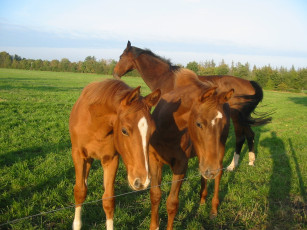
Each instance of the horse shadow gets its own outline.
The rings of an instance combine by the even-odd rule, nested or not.
[[[304,203],[307,203],[306,190],[306,186],[304,185],[304,181],[302,176],[301,169],[300,169],[297,157],[296,152],[291,139],[289,137],[288,141],[289,141],[290,150],[295,166],[295,170],[297,174],[299,182],[300,192],[301,195],[304,201]]]
[[[280,216],[280,218],[289,220],[293,220],[293,214],[291,210],[291,205],[290,194],[292,174],[289,157],[286,151],[285,145],[282,139],[277,136],[275,131],[272,131],[270,136],[260,142],[261,146],[268,148],[271,155],[272,163],[272,172],[270,177],[269,186],[270,186],[268,196],[268,220],[271,220],[267,224],[267,228],[288,228],[284,225],[286,221],[276,221],[277,217],[275,216]],[[288,227],[291,228],[290,224]]]
[[[307,106],[307,97],[289,97],[290,100],[295,103],[298,104],[302,105]]]

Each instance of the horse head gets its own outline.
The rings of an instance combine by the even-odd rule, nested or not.
[[[113,76],[115,79],[119,79],[124,75],[129,72],[136,68],[133,66],[135,65],[134,61],[134,57],[132,51],[131,53],[132,47],[130,41],[128,41],[127,46],[121,55],[119,61],[114,68],[113,72]]]
[[[234,90],[232,89],[227,92],[217,93],[216,90],[217,87],[212,87],[203,91],[195,101],[191,109],[191,113],[189,119],[189,132],[197,156],[199,160],[199,169],[202,175],[206,179],[214,179],[222,169],[222,165],[225,149],[225,145],[229,129],[230,109],[227,101],[232,97]]]
[[[138,190],[147,188],[150,182],[150,178],[148,166],[148,157],[149,139],[155,128],[155,125],[151,117],[150,112],[151,107],[155,105],[160,100],[161,91],[157,90],[145,97],[140,96],[140,87],[137,87],[129,93],[122,99],[117,111],[117,115],[113,124],[114,138],[114,144],[117,151],[120,154],[127,169],[128,181],[132,189]]]

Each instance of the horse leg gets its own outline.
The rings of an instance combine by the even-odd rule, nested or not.
[[[218,175],[216,176],[215,181],[214,191],[214,195],[212,199],[212,207],[210,215],[210,218],[215,218],[217,215],[217,211],[219,203],[219,196],[218,198],[219,192],[219,186],[223,171],[220,171]]]
[[[77,150],[73,150],[72,153],[73,160],[75,168],[76,182],[75,181],[74,191],[75,205],[76,203],[75,210],[75,215],[73,223],[73,230],[77,230],[81,229],[82,223],[81,218],[81,214],[82,204],[84,201],[86,197],[87,193],[87,186],[85,182],[86,166],[86,161],[84,158],[80,157],[79,151]]]
[[[90,158],[86,160],[86,164],[85,179],[85,183],[87,187],[88,185],[88,178],[90,169],[94,159],[92,158]]]
[[[168,218],[167,229],[169,230],[173,229],[173,223],[177,212],[179,207],[179,193],[185,174],[181,174],[179,175],[173,174],[172,181],[171,189],[168,197],[166,205],[167,207]]]
[[[187,159],[185,159],[181,161],[177,160],[172,168],[173,173],[171,189],[167,200],[166,207],[167,205],[168,220],[167,229],[169,230],[173,229],[173,224],[179,205],[179,192],[185,175],[188,164],[188,163]]]
[[[236,146],[233,159],[231,163],[227,168],[228,171],[232,171],[237,167],[239,160],[240,153],[243,145],[245,141],[244,131],[244,127],[241,125],[237,119],[236,117],[233,121],[235,131],[236,141]]]
[[[109,230],[113,230],[113,221],[115,204],[114,191],[114,184],[116,173],[118,168],[119,158],[116,154],[113,158],[106,162],[101,163],[103,168],[104,174],[104,179],[103,177],[104,183],[104,191],[105,189],[102,199],[102,203],[106,216],[106,229]]]
[[[207,180],[201,176],[201,184],[200,199],[201,197],[200,202],[200,204],[203,205],[205,204],[207,195],[208,193]]]
[[[154,154],[149,154],[149,165],[151,177],[150,200],[151,198],[151,219],[150,228],[151,230],[155,230],[159,228],[159,206],[161,199],[161,189],[160,184],[161,186],[162,172],[162,163],[159,162],[153,155]]]
[[[247,139],[249,150],[249,164],[250,166],[254,166],[255,157],[254,144],[254,137],[255,135],[250,126],[246,126],[244,129],[244,132]]]

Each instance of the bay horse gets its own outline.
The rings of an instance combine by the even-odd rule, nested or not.
[[[156,125],[156,129],[150,139],[149,156],[149,162],[151,177],[151,187],[150,191],[151,203],[151,218],[150,229],[159,229],[158,212],[161,195],[162,166],[165,164],[169,165],[173,173],[171,189],[166,204],[167,208],[168,218],[167,229],[172,229],[175,216],[177,212],[179,204],[179,191],[187,169],[189,158],[197,156],[199,163],[199,170],[201,174],[201,203],[204,203],[207,195],[207,185],[206,181],[209,179],[215,179],[215,184],[214,195],[212,202],[211,216],[216,216],[219,202],[218,193],[219,189],[219,185],[223,170],[222,162],[224,156],[226,139],[227,139],[230,121],[230,110],[229,105],[225,102],[229,101],[234,91],[233,89],[223,93],[217,93],[216,86],[212,86],[211,82],[201,82],[193,71],[185,69],[181,69],[176,74],[176,79],[174,89],[168,93],[164,94],[157,105],[152,115]]]
[[[249,165],[254,165],[255,158],[254,141],[254,133],[250,126],[257,126],[269,123],[271,119],[268,114],[264,114],[260,117],[256,118],[252,118],[251,116],[258,104],[263,98],[263,93],[262,89],[257,82],[247,80],[232,76],[224,75],[217,75],[213,76],[198,76],[201,81],[206,82],[210,82],[217,86],[219,91],[228,91],[232,89],[236,90],[232,98],[228,101],[231,111],[231,116],[235,131],[236,141],[236,145],[233,159],[231,163],[228,167],[229,171],[233,171],[238,164],[241,150],[246,138],[248,143],[249,151]],[[175,79],[175,71],[181,68],[173,65],[170,61],[160,57],[147,49],[142,49],[132,46],[129,40],[127,46],[121,55],[119,61],[114,69],[113,76],[118,79],[130,71],[136,69],[140,74],[147,86],[153,91],[158,88],[161,89],[163,95],[174,89]]]
[[[159,89],[144,97],[140,96],[140,87],[133,89],[120,80],[115,80],[109,79],[104,81],[92,83],[85,87],[72,109],[69,121],[69,129],[71,138],[72,150],[72,154],[75,170],[76,180],[74,188],[75,208],[75,215],[73,223],[73,229],[81,229],[81,207],[87,195],[87,180],[93,159],[100,159],[104,173],[103,177],[104,193],[102,199],[103,208],[106,214],[106,225],[108,230],[113,229],[113,219],[115,203],[114,194],[114,183],[119,161],[120,154],[127,170],[129,186],[134,190],[139,190],[147,188],[150,182],[148,159],[149,137],[154,130],[155,126],[150,114],[150,109],[158,102],[161,93]]]

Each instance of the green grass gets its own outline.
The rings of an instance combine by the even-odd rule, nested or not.
[[[46,72],[0,69],[0,225],[13,220],[74,205],[73,191],[74,179],[74,169],[70,152],[71,148],[68,127],[68,120],[71,108],[85,85],[90,82],[112,77],[102,75]],[[257,111],[265,111],[276,109],[272,123],[266,126],[253,128],[256,134],[256,167],[248,167],[248,148],[244,145],[238,168],[233,172],[225,172],[221,180],[219,213],[217,219],[209,219],[214,182],[209,182],[209,193],[207,205],[199,206],[200,178],[197,174],[197,158],[190,160],[187,181],[183,183],[180,195],[180,208],[175,220],[175,229],[307,229],[306,209],[307,199],[306,195],[307,177],[307,131],[307,96],[300,94],[265,91],[263,104],[268,106],[260,106]],[[149,190],[117,197],[114,223],[116,229],[148,229],[150,221],[150,207]],[[74,215],[74,208],[67,208],[58,211],[29,218],[10,224],[0,226],[0,229],[70,229]],[[105,216],[100,201],[84,205],[82,220],[84,229],[105,229]],[[102,195],[102,170],[99,162],[95,160],[90,174],[87,202],[100,200]],[[117,195],[131,191],[127,184],[125,168],[121,162],[116,178],[115,191]],[[165,229],[167,220],[165,203],[171,184],[162,184],[162,201],[160,207],[160,229]],[[232,160],[235,140],[232,128],[227,143],[224,165],[227,166]],[[129,77],[123,79],[132,86],[142,85],[142,94],[148,94],[149,90],[140,78]],[[163,182],[171,182],[171,174],[169,167],[164,166]]]

